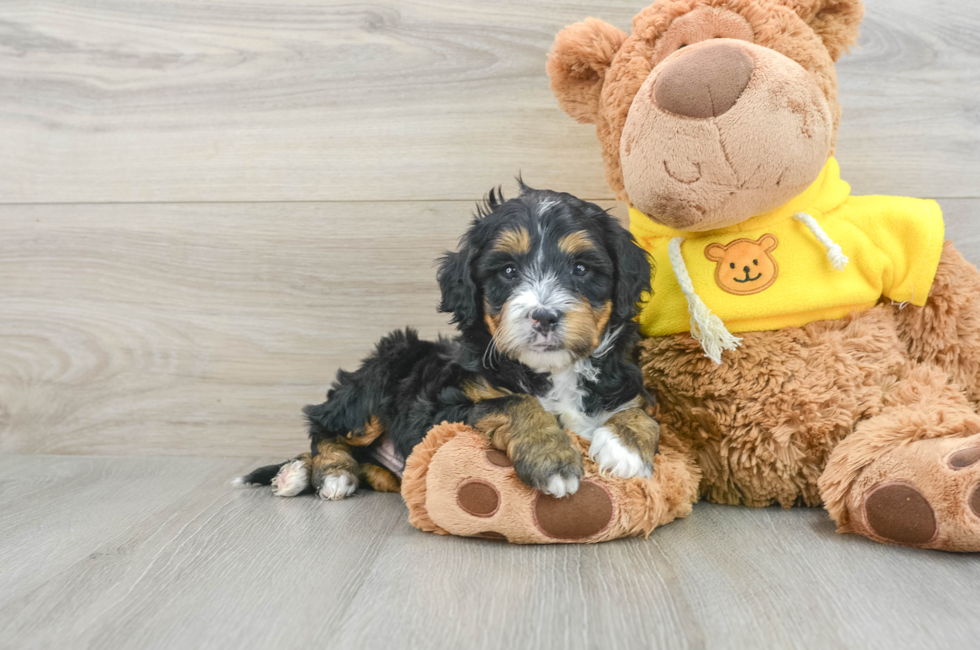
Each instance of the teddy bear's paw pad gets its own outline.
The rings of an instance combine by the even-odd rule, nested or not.
[[[489,530],[478,533],[473,536],[483,539],[495,540],[504,541],[504,542],[509,541],[506,535],[496,531]]]
[[[501,500],[498,490],[489,483],[481,480],[471,480],[461,484],[457,491],[457,505],[468,514],[478,517],[490,517],[497,513],[500,506]]]
[[[296,496],[305,490],[309,485],[309,469],[302,460],[295,460],[284,465],[273,479],[271,485],[272,491],[275,496],[286,497]]]
[[[493,465],[497,467],[512,467],[513,464],[509,457],[503,452],[495,449],[490,449],[485,452],[486,459]]]
[[[549,538],[563,540],[579,540],[593,537],[607,528],[613,520],[614,512],[612,497],[605,488],[589,480],[584,480],[574,495],[562,498],[558,498],[541,493],[534,502],[534,515],[537,528]]]
[[[955,470],[959,470],[967,468],[980,461],[980,447],[972,447],[957,451],[950,455],[948,459],[948,463],[949,467]]]
[[[970,496],[969,503],[971,509],[974,514],[980,519],[980,484],[978,484],[973,490]]]
[[[868,526],[875,534],[884,539],[906,545],[919,545],[926,544],[935,539],[938,531],[938,525],[935,512],[926,497],[909,483],[888,483],[877,487],[868,495],[865,504],[865,513]]]

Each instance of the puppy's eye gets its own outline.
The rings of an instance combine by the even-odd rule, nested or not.
[[[754,259],[753,262],[754,265],[758,266],[758,261]]]
[[[734,263],[730,263],[730,268],[734,269],[735,268],[735,264]]]
[[[517,277],[517,271],[516,267],[512,265],[508,265],[502,269],[501,273],[505,279],[512,280]]]
[[[581,277],[587,274],[588,268],[583,264],[579,263],[574,266],[572,270],[573,275]]]

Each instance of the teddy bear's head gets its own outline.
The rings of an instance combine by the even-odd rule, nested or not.
[[[547,65],[552,87],[563,110],[581,122],[595,123],[602,147],[608,182],[617,196],[659,223],[681,230],[702,231],[727,226],[779,207],[813,184],[834,149],[840,115],[834,62],[857,37],[864,6],[859,0],[657,0],[634,18],[632,35],[594,18],[569,26],[558,34]]]

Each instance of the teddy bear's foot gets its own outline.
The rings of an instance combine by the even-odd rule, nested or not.
[[[904,443],[886,453],[865,468],[852,487],[847,502],[848,522],[840,527],[843,532],[856,532],[879,542],[956,551],[980,551],[980,433],[967,438],[934,438]]]
[[[699,478],[690,456],[665,445],[653,462],[653,478],[616,478],[600,473],[596,462],[587,458],[588,444],[583,438],[571,437],[574,447],[583,458],[584,474],[576,493],[560,498],[531,488],[518,478],[511,460],[504,453],[489,446],[484,435],[463,425],[445,423],[433,429],[408,459],[402,485],[402,495],[409,507],[410,522],[418,528],[438,533],[506,540],[515,543],[549,543],[594,542],[649,533],[657,526],[687,514],[696,498]]]

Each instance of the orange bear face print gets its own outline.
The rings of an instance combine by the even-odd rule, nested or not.
[[[759,293],[772,285],[778,276],[778,266],[771,253],[778,245],[777,237],[767,233],[757,240],[737,239],[726,245],[712,244],[705,249],[705,256],[710,260],[716,262],[715,281],[721,289],[731,294],[744,295]]]

